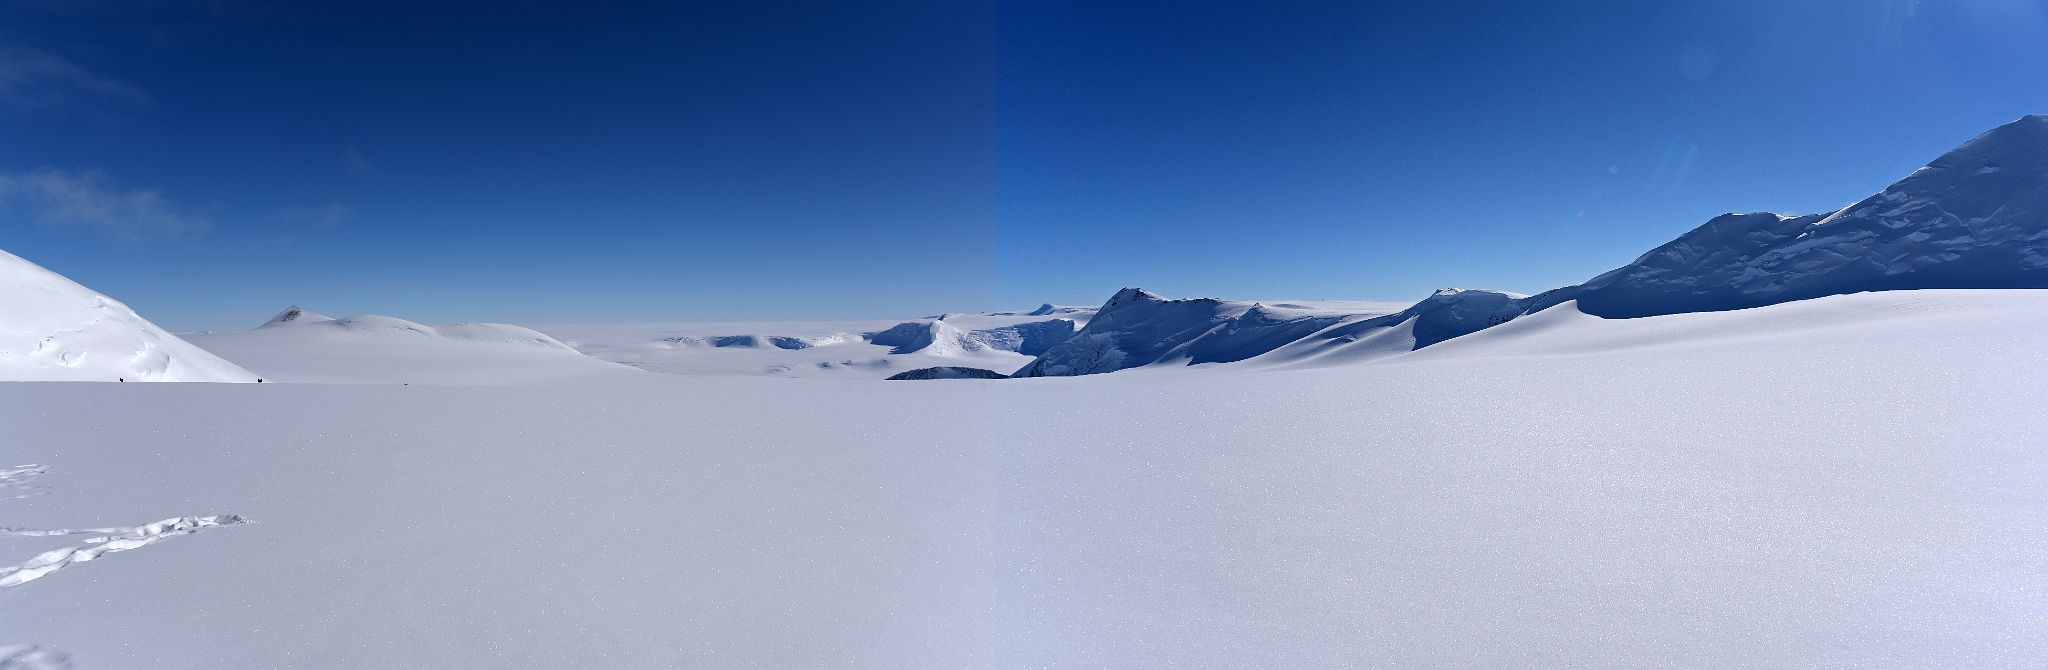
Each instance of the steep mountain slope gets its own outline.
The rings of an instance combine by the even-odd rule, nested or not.
[[[158,381],[255,382],[258,376],[154,326],[124,304],[19,257],[0,250],[0,381]]]
[[[903,322],[884,330],[865,334],[866,339],[873,344],[891,348],[889,353],[899,355],[922,351],[937,355],[946,355],[961,351],[964,333],[941,320]]]
[[[994,350],[1009,351],[1031,356],[1039,355],[1068,339],[1079,330],[1074,320],[1061,318],[967,331],[964,339],[970,345]]]
[[[2048,288],[2048,116],[2028,116],[1980,135],[1872,196],[1829,215],[1732,214],[1721,216],[1626,265],[1581,284],[1544,294],[1525,307],[1531,313],[1572,299],[1588,314],[1616,318],[1745,308],[1851,292],[1927,288]]]

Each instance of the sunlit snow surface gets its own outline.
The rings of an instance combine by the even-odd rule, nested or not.
[[[333,319],[292,308],[253,330],[185,334],[185,340],[243,366],[273,382],[388,384],[490,385],[539,383],[633,375],[639,370],[591,358],[540,332],[514,325],[478,323],[430,326],[388,316],[362,315]]]
[[[0,384],[0,464],[41,464],[35,495],[0,500],[0,526],[85,529],[200,512],[257,520],[74,566],[0,592],[0,641],[88,667],[1356,667],[1529,666],[2004,667],[2048,659],[2048,450],[2040,416],[2048,401],[2048,290],[1949,290],[1855,294],[1728,312],[1603,321],[1562,307],[1380,362],[1294,371],[1244,365],[1150,368],[1086,377],[910,383],[862,379],[705,378],[656,374],[571,378],[520,386]],[[0,536],[0,564],[15,564],[76,538]]]
[[[158,328],[122,303],[31,262],[0,249],[0,381],[189,382],[254,382],[258,376]]]
[[[589,356],[654,371],[687,375],[731,375],[879,379],[929,367],[972,367],[1010,374],[1040,357],[1065,350],[1061,345],[1093,319],[1099,308],[1044,306],[1034,311],[942,315],[907,321],[816,321],[712,323],[575,324],[534,326]],[[1278,301],[1261,304],[1286,313],[1337,320],[1365,318],[1401,311],[1407,304],[1371,301]],[[1256,303],[1234,301],[1208,301],[1223,306],[1221,316],[1235,319]],[[1179,329],[1214,327],[1209,314],[1202,314],[1175,325]]]

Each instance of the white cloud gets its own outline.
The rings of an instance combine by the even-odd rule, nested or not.
[[[155,190],[145,189],[122,189],[111,186],[103,173],[96,170],[69,171],[45,167],[26,172],[0,173],[0,206],[23,213],[39,225],[89,228],[106,237],[128,240],[175,236],[204,230],[210,224],[205,218],[186,213]]]
[[[56,54],[22,47],[0,47],[0,102],[35,110],[65,109],[77,106],[110,103],[129,106],[139,106],[149,103],[149,96],[142,90],[130,84],[96,74]]]

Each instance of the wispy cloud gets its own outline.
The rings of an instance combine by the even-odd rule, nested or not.
[[[0,47],[0,103],[36,110],[57,110],[99,105],[141,106],[150,103],[150,97],[141,89],[130,84],[94,73],[59,55],[39,50],[21,47]]]
[[[71,171],[45,167],[26,172],[0,173],[0,207],[20,212],[39,225],[86,228],[106,237],[121,240],[134,240],[175,236],[203,231],[210,225],[208,219],[184,211],[153,189],[125,189],[112,186],[102,172],[95,170]]]
[[[342,153],[342,165],[351,172],[362,174],[370,173],[374,170],[374,166],[363,152],[356,147],[350,145]]]

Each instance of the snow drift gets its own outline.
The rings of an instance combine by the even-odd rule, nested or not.
[[[255,382],[258,376],[157,327],[120,302],[10,253],[0,250],[0,381],[154,381]]]

